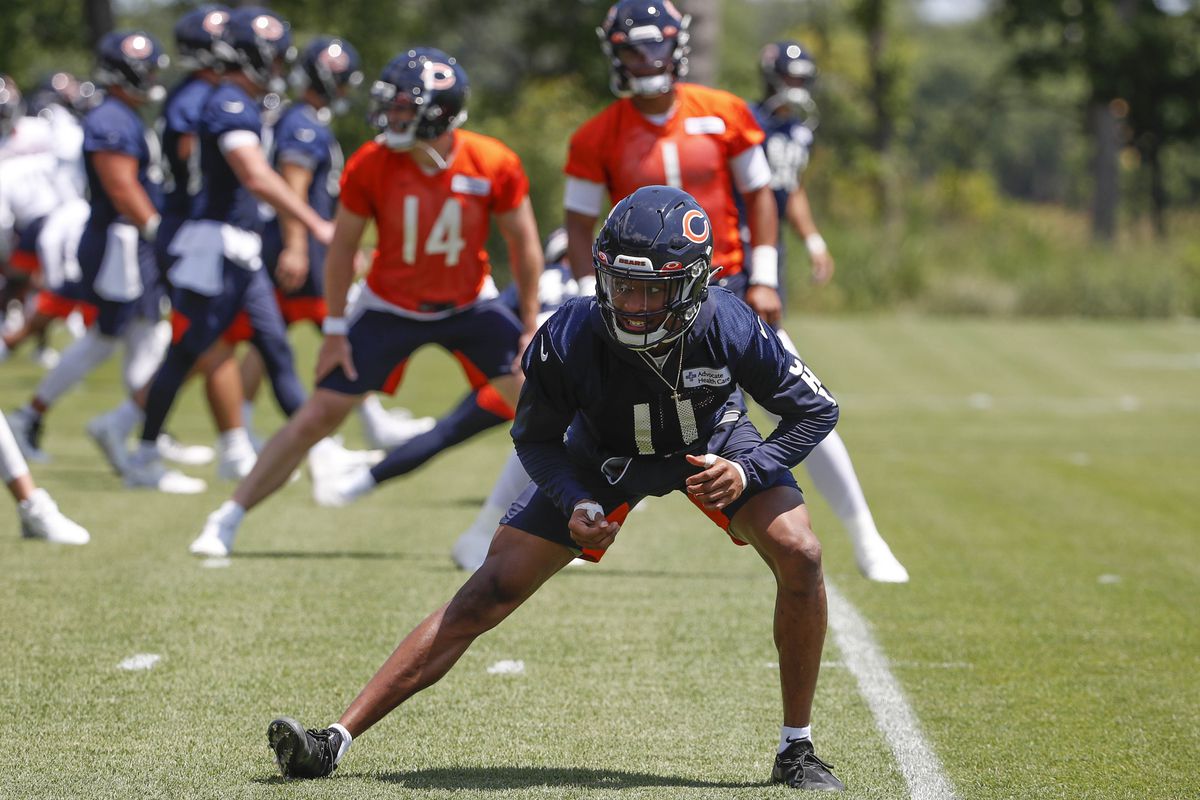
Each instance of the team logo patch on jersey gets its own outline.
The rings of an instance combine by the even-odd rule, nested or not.
[[[726,126],[725,122],[722,118],[714,116],[706,116],[702,117],[692,117],[684,120],[684,129],[686,134],[690,135],[723,134],[726,130]]]
[[[139,34],[134,34],[125,38],[121,44],[121,50],[126,56],[136,59],[144,59],[150,56],[153,51],[153,46],[150,40],[146,36]]]
[[[284,27],[282,22],[277,18],[271,15],[264,14],[255,18],[252,23],[252,27],[257,35],[268,41],[277,41],[284,35]]]
[[[721,386],[728,385],[731,381],[731,372],[727,366],[719,369],[705,368],[699,368],[685,369],[682,374],[682,380],[684,388],[691,388],[703,386]]]
[[[477,196],[488,196],[491,192],[491,181],[485,178],[472,177],[467,175],[455,174],[451,180],[451,191],[455,193],[465,194]]]
[[[684,235],[693,242],[698,243],[703,243],[708,239],[709,233],[709,222],[703,213],[693,209],[685,213],[682,222]],[[697,220],[701,224],[697,228]]]

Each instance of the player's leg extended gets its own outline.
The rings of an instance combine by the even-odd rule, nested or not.
[[[254,332],[252,342],[261,357],[279,407],[289,417],[296,412],[304,402],[305,392],[295,370],[293,353],[287,337],[287,329],[272,286],[264,271],[260,270],[252,273],[243,298],[243,304]]]
[[[413,695],[437,682],[449,671],[477,637],[499,624],[574,556],[566,547],[503,524],[496,533],[494,545],[482,567],[474,573],[447,604],[436,610],[407,635],[345,711],[337,724],[311,734],[291,718],[278,718],[269,725],[268,739],[282,773],[289,778],[316,778],[330,774],[350,744],[346,734],[356,738]]]
[[[356,737],[415,693],[435,683],[448,672],[475,639],[501,622],[575,556],[565,547],[506,525],[497,530],[491,551],[481,568],[474,573],[447,604],[430,615],[405,638],[341,717],[340,722]]]

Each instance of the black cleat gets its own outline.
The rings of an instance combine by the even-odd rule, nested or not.
[[[306,730],[295,720],[287,717],[281,717],[272,721],[268,728],[268,741],[280,770],[284,778],[316,778],[328,776],[336,769],[335,759],[342,743],[342,734],[334,729]]]
[[[832,772],[833,766],[816,756],[812,742],[806,739],[793,741],[783,752],[777,755],[771,777],[771,783],[783,783],[793,788],[823,791],[844,791],[845,786]]]

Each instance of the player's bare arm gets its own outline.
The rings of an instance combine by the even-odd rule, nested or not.
[[[565,225],[568,235],[567,256],[573,274],[577,280],[586,276],[594,276],[594,270],[591,253],[594,230],[598,217],[568,210],[565,216]]]
[[[307,230],[302,222],[288,212],[279,212],[279,221],[283,247],[277,259],[276,270],[276,277],[280,287],[285,293],[293,293],[303,285],[308,275],[309,266]],[[301,165],[285,161],[280,168],[281,175],[296,197],[302,200],[307,199],[313,176],[312,170]]]
[[[515,209],[495,216],[497,226],[507,245],[513,278],[517,286],[520,315],[524,329],[521,338],[515,367],[519,364],[520,358],[537,330],[537,319],[540,308],[538,293],[539,281],[544,268],[543,253],[530,200],[527,196]],[[519,375],[519,367],[514,372]]]
[[[143,229],[150,220],[158,216],[158,212],[138,179],[138,161],[136,157],[121,152],[94,152],[92,160],[100,181],[118,213],[130,220],[138,229]]]
[[[360,242],[369,219],[356,214],[343,207],[339,207],[334,222],[333,236],[325,259],[325,296],[328,313],[326,321],[326,334],[317,358],[315,373],[318,381],[340,366],[351,380],[357,380],[357,372],[354,367],[351,348],[344,328],[338,332],[339,323],[344,326],[348,291],[355,277],[355,260]]]
[[[819,285],[827,283],[833,276],[835,268],[834,260],[821,236],[814,219],[805,187],[801,185],[789,195],[785,213],[788,222],[799,236],[803,239],[810,256],[812,281]]]
[[[319,241],[328,244],[332,237],[332,224],[322,218],[305,202],[294,194],[287,182],[269,164],[259,144],[255,143],[236,147],[225,152],[225,158],[242,186],[257,198],[272,205],[277,211],[295,216]]]
[[[750,231],[750,242],[752,251],[758,247],[776,247],[778,239],[778,222],[775,200],[769,185],[765,185],[744,194]],[[752,271],[751,283],[746,293],[746,303],[765,321],[773,326],[778,324],[782,316],[782,304],[777,289],[771,285],[754,283]]]

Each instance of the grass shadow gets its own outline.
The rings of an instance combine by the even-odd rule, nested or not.
[[[399,785],[413,790],[454,791],[486,790],[491,791],[568,788],[611,789],[629,789],[643,787],[701,788],[712,789],[740,789],[770,786],[768,781],[737,782],[733,781],[712,781],[669,775],[602,769],[541,767],[464,767],[427,769],[404,772],[365,774],[335,774],[331,780],[350,781],[373,780]],[[279,785],[293,782],[278,775],[253,778],[254,784]]]
[[[445,554],[372,551],[244,551],[239,550],[234,557],[239,560],[250,559],[342,560],[390,560],[413,561],[441,561],[446,559]]]

